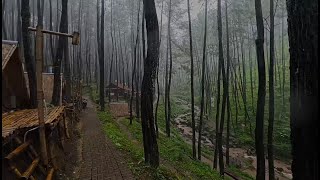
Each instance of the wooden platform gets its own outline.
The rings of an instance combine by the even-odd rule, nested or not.
[[[20,130],[23,130],[32,128],[37,126],[38,124],[38,113],[37,109],[25,109],[27,110],[22,110],[9,113],[6,113],[2,114],[2,139],[6,138]],[[48,112],[46,116],[45,117],[45,124],[48,125],[56,124],[63,116],[65,111],[65,107],[63,106],[56,106],[58,107],[48,108]]]

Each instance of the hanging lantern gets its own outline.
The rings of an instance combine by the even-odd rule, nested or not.
[[[73,32],[72,39],[72,44],[74,45],[78,45],[80,42],[80,36],[79,32]]]

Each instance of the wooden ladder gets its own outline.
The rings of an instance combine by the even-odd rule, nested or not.
[[[19,138],[14,138],[15,141],[20,145],[6,156],[4,159],[8,164],[9,166],[9,170],[13,172],[19,179],[28,179],[35,180],[35,177],[32,175],[37,166],[43,174],[47,174],[46,179],[47,180],[52,180],[54,171],[54,168],[50,168],[48,172],[46,172],[44,167],[39,163],[40,159],[38,154],[35,150],[33,146],[31,145],[32,141],[30,140],[27,141],[23,143],[22,142]],[[15,166],[12,162],[15,158],[22,154],[24,152],[28,153],[27,154],[32,160],[31,164],[28,167],[25,172],[21,173]],[[31,151],[27,151],[28,148]]]

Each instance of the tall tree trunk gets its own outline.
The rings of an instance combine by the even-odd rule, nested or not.
[[[2,35],[3,35],[2,39],[8,39],[7,31],[6,26],[5,17],[6,11],[5,9],[6,1],[4,0],[2,2]],[[30,15],[30,9],[29,11],[29,17]],[[28,6],[29,8],[29,3]]]
[[[134,79],[136,72],[135,74],[136,69],[137,53],[137,47],[139,38],[138,34],[139,36],[139,22],[140,6],[140,0],[139,1],[138,7],[137,22],[137,29],[136,40],[134,48],[133,59],[134,57],[134,62],[132,74],[132,79],[131,83],[132,89],[131,93],[130,108],[130,124],[132,124],[133,117],[132,110],[133,112],[132,108],[133,108],[132,106],[134,94]],[[144,158],[147,159],[147,157]],[[137,98],[136,99],[137,101]]]
[[[104,111],[105,109],[105,103],[104,86],[105,88],[104,81],[104,45],[104,19],[105,11],[104,0],[101,0],[101,18],[100,27],[101,25],[100,32],[100,53],[99,58],[100,76],[100,93],[99,91],[100,99],[100,105],[101,109],[99,110]]]
[[[155,122],[157,137],[159,136],[158,125],[157,117],[158,113],[158,109],[160,97],[160,93],[159,76],[159,59],[160,59],[158,56],[157,76],[157,99],[155,113]],[[163,4],[164,0],[162,0],[161,15],[160,32],[159,48],[159,52],[160,51],[162,36],[162,22],[163,8]]]
[[[191,80],[191,107],[192,125],[192,144],[193,158],[196,159],[196,141],[195,132],[196,134],[195,125],[195,119],[194,102],[194,80],[193,78],[194,74],[194,70],[193,53],[192,36],[192,31],[191,27],[192,27],[191,23],[190,8],[190,0],[187,1],[188,9],[188,13],[189,31],[189,37],[190,49],[191,67],[191,72],[190,76]]]
[[[226,54],[227,60],[227,66],[226,81],[226,85],[227,111],[227,127],[226,144],[226,165],[229,166],[229,146],[230,128],[230,116],[231,110],[229,96],[229,82],[230,64],[229,39],[229,34],[228,17],[228,8],[227,10],[228,5],[226,4],[228,4],[227,0],[225,0],[225,9],[226,27],[226,41],[227,45],[226,50],[227,50]]]
[[[170,104],[169,99],[169,81],[170,75],[169,64],[170,46],[170,32],[171,14],[171,0],[169,0],[169,9],[168,22],[168,26],[167,35],[168,33],[167,40],[167,45],[166,60],[166,64],[165,85],[165,112],[166,128],[166,132],[168,137],[170,137],[170,121],[169,108]]]
[[[284,105],[285,99],[284,95],[285,93],[285,86],[284,88],[285,82],[285,69],[286,71],[285,65],[284,48],[284,21],[283,23],[284,15],[284,9],[283,7],[282,14],[282,23],[281,23],[282,25],[281,30],[282,40],[281,44],[282,54],[282,74],[283,72],[282,81],[282,109],[284,112],[285,108],[285,103]]]
[[[64,46],[66,46],[68,42],[67,37],[59,36],[58,47],[56,55],[56,59],[54,62],[54,84],[52,96],[52,101],[51,103],[56,106],[59,105],[61,94],[61,63],[64,51],[63,53],[64,48],[65,50]],[[62,3],[62,9],[60,25],[60,32],[65,33],[67,33],[68,30],[67,17],[68,0],[63,0]],[[41,21],[42,20],[38,21],[41,22]]]
[[[64,66],[64,76],[66,81],[65,90],[65,98],[67,102],[69,102],[71,97],[71,72],[70,65],[69,52],[69,48],[68,41],[69,40],[65,39],[64,53],[64,59],[65,57]],[[66,21],[66,30],[64,31],[68,32],[68,12],[65,13],[67,14]]]
[[[226,104],[228,91],[228,87],[225,69],[223,52],[222,37],[222,26],[221,7],[221,0],[218,0],[218,5],[217,3],[218,9],[218,20],[217,18],[218,24],[218,29],[219,49],[219,60],[221,63],[222,74],[223,80],[223,93],[222,106],[221,110],[220,127],[218,139],[218,146],[219,152],[218,150],[219,158],[219,165],[220,175],[223,176],[224,174],[224,162],[223,158],[222,141],[222,136],[224,128],[224,120]]]
[[[273,4],[274,4],[273,0],[270,0],[270,57],[269,78],[269,111],[268,132],[268,147],[267,145],[268,153],[268,160],[269,176],[269,180],[273,180],[275,179],[273,149],[273,134],[274,114],[274,9]]]
[[[145,159],[145,162],[155,168],[159,167],[159,154],[157,141],[156,134],[154,126],[153,105],[154,81],[158,64],[159,48],[159,29],[157,16],[156,11],[155,4],[153,0],[144,0],[145,17],[146,21],[147,39],[147,56],[144,62],[144,74],[142,83],[141,100],[141,108],[142,112],[141,115],[142,132],[143,130],[144,153],[149,154],[148,159]]]
[[[213,168],[215,169],[217,168],[218,160],[218,144],[219,128],[219,124],[220,106],[220,86],[221,70],[221,63],[219,60],[218,65],[218,70],[217,87],[217,92],[216,111],[216,120],[215,127],[216,131],[215,136],[216,136],[215,141],[214,158],[213,163]]]
[[[288,24],[289,45],[290,59],[290,119],[292,152],[292,167],[293,179],[310,179],[314,180],[319,179],[319,147],[316,142],[319,140],[319,128],[318,124],[319,118],[319,80],[318,75],[319,69],[318,50],[318,1],[304,1],[300,2],[292,0],[287,0]]]
[[[259,80],[258,89],[258,94],[257,107],[256,118],[255,141],[257,161],[257,168],[256,179],[263,180],[265,179],[265,168],[264,145],[264,136],[264,108],[265,104],[266,86],[265,60],[264,59],[264,50],[263,46],[264,40],[264,31],[263,18],[261,6],[261,0],[255,0],[255,7],[256,17],[257,31],[258,37],[257,35],[256,44],[257,57],[258,67]]]
[[[21,46],[22,44],[23,46],[22,41],[22,37],[21,30],[22,32],[21,27],[21,0],[17,0],[17,7],[18,11],[17,20],[17,39]]]
[[[30,98],[31,108],[35,108],[37,105],[37,88],[35,66],[35,62],[33,57],[32,56],[31,40],[30,35],[28,31],[28,27],[30,26],[30,13],[29,0],[22,0],[21,3],[21,8],[22,28],[22,36],[24,47],[23,46],[26,68],[28,75]]]
[[[201,88],[201,92],[200,117],[199,126],[198,133],[199,131],[198,140],[198,158],[201,162],[201,147],[202,125],[203,121],[204,103],[204,84],[205,74],[206,50],[206,44],[207,26],[207,0],[205,2],[205,19],[204,36],[203,53],[202,71]]]

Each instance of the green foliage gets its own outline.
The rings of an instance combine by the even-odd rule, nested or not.
[[[127,119],[120,121],[129,131],[129,132],[124,132],[112,118],[111,114],[107,111],[103,112],[98,112],[98,115],[104,125],[104,130],[106,134],[118,148],[129,155],[131,159],[130,160],[129,166],[137,177],[141,177],[153,179],[221,179],[216,171],[214,171],[206,164],[194,160],[189,156],[191,153],[191,147],[176,135],[179,133],[174,130],[173,135],[177,137],[173,137],[169,138],[160,133],[158,139],[159,151],[162,163],[158,169],[152,169],[144,164],[141,126],[138,120],[134,120],[132,126]],[[164,121],[163,109],[161,106],[159,113],[159,121]],[[132,135],[131,140],[128,136],[127,133]]]
[[[245,180],[254,180],[254,178],[249,175],[245,173],[233,166],[229,166],[231,167],[228,167],[229,172],[230,171],[238,177],[240,177],[240,179]]]

